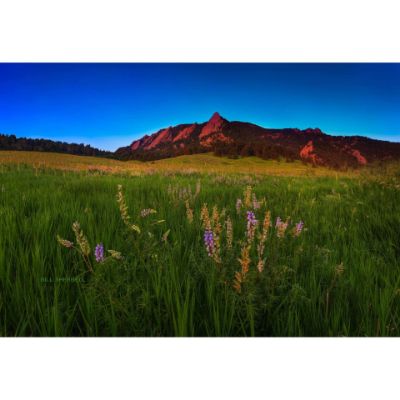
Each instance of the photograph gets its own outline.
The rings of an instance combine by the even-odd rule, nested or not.
[[[0,69],[0,336],[4,337],[200,337],[399,337],[400,328],[400,63],[227,62],[161,63],[126,62],[2,63]]]
[[[117,0],[111,1],[80,0],[0,0],[0,398],[8,400],[132,399],[145,400],[241,400],[248,399],[301,400],[396,399],[400,353],[400,89],[399,4],[394,0],[338,0],[334,2],[313,0],[202,0]]]

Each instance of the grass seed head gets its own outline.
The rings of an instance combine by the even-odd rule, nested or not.
[[[112,258],[113,258],[117,260],[122,260],[123,258],[121,253],[117,251],[113,250],[108,250],[108,252]]]
[[[62,239],[58,234],[57,236],[57,240],[61,246],[62,245],[64,247],[69,248],[73,248],[74,244],[74,243],[65,239]]]
[[[76,241],[80,249],[85,256],[88,257],[90,253],[90,246],[88,241],[82,230],[78,221],[75,221],[72,226],[72,230],[74,231],[76,239]]]
[[[135,231],[139,234],[141,232],[139,227],[135,224],[131,224],[130,219],[131,219],[129,214],[124,195],[122,191],[122,185],[118,185],[117,198],[117,204],[118,202],[121,218],[125,225],[131,230]]]
[[[140,215],[143,219],[144,218],[152,214],[156,214],[157,212],[156,210],[149,208],[145,208],[147,209],[142,209],[140,213]]]

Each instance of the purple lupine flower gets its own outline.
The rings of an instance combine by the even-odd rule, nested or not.
[[[279,227],[282,223],[282,221],[280,217],[277,217],[275,227]]]
[[[210,257],[213,255],[214,249],[214,235],[212,231],[213,230],[207,229],[204,234],[204,243],[206,247],[207,252]]]
[[[296,236],[299,236],[300,235],[302,231],[304,226],[304,222],[303,221],[301,221],[297,223],[296,222],[295,229],[294,235]]]
[[[98,245],[97,243],[94,254],[97,262],[101,262],[104,261],[104,247],[102,243],[99,243]]]
[[[247,211],[247,230],[246,234],[249,240],[251,241],[254,239],[255,229],[258,223],[258,220],[257,220],[253,211]]]
[[[257,225],[257,221],[258,222],[253,211],[247,211],[247,221],[249,225],[253,226]]]

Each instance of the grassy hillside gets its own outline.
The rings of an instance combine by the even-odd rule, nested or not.
[[[14,151],[0,151],[0,164],[32,165],[35,169],[52,168],[66,170],[113,173],[126,173],[131,174],[177,172],[190,174],[195,172],[208,173],[245,173],[269,175],[302,176],[351,176],[358,175],[360,171],[340,172],[322,167],[315,168],[297,161],[292,163],[280,162],[273,160],[263,160],[256,157],[248,157],[240,159],[232,159],[221,157],[217,157],[211,154],[201,154],[179,157],[148,162],[130,161],[126,162],[97,157],[76,156],[67,154]]]
[[[256,159],[231,160],[205,155],[183,157],[147,164],[54,154],[1,152],[0,158],[0,336],[245,336],[249,335],[272,336],[398,336],[400,332],[400,193],[394,169],[389,180],[367,179],[356,174],[346,176],[327,170],[309,168],[300,164],[267,162]],[[296,224],[304,221],[304,228],[297,235]],[[212,174],[190,174],[194,171],[216,172]],[[102,242],[105,254],[101,257],[101,247],[95,248]],[[117,202],[118,185],[122,185]],[[277,216],[283,220],[276,226]]]

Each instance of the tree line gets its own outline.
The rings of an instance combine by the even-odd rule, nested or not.
[[[54,152],[87,156],[97,156],[111,158],[115,158],[114,152],[100,150],[89,145],[63,142],[43,139],[18,138],[14,135],[0,134],[0,150],[34,151],[45,152]]]

